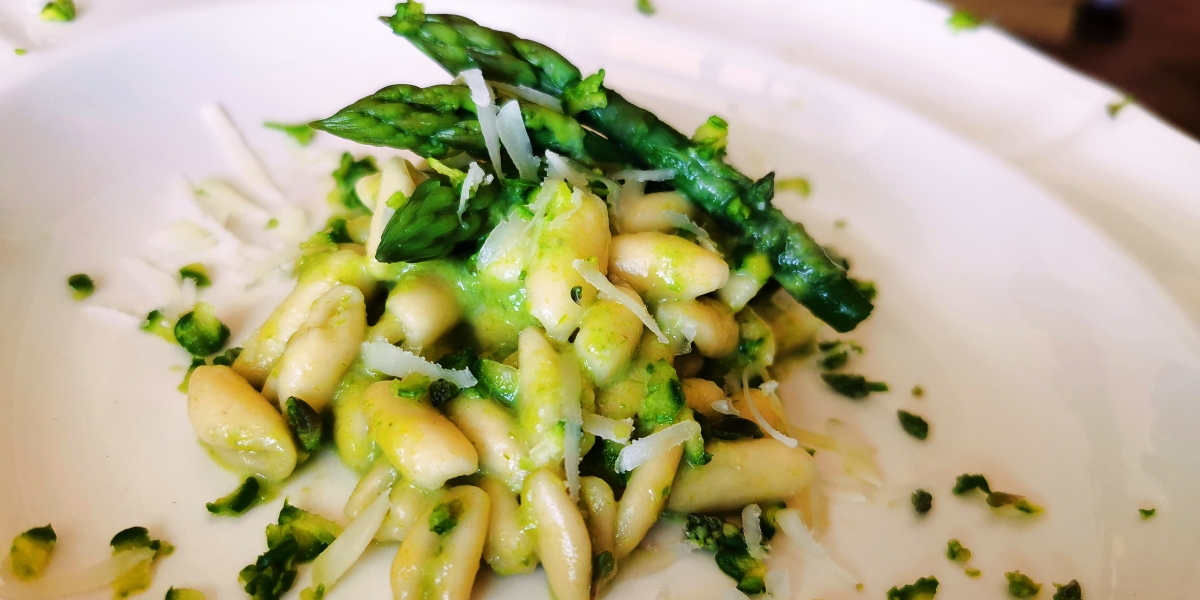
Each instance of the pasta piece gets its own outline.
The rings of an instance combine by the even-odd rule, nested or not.
[[[721,358],[736,350],[739,342],[739,328],[732,312],[722,304],[714,300],[704,299],[664,302],[658,305],[655,317],[660,327],[670,340],[676,353],[683,354],[692,344],[701,355],[712,358]]]
[[[680,380],[687,406],[698,413],[710,419],[717,419],[724,415],[713,406],[714,402],[728,398],[722,388],[712,381],[698,378],[687,378]]]
[[[516,420],[508,410],[493,400],[464,393],[459,395],[446,406],[446,415],[473,444],[479,456],[481,473],[503,482],[514,493],[519,492],[528,473],[522,465],[528,460],[528,453],[518,429]]]
[[[460,486],[449,490],[434,502],[418,517],[416,524],[401,545],[393,561],[391,572],[392,589],[395,600],[424,600],[430,598],[442,600],[469,600],[481,559],[488,532],[490,505],[489,497],[483,490],[473,486]]]
[[[667,216],[669,212],[692,218],[696,212],[692,203],[676,191],[668,191],[635,196],[620,203],[616,211],[618,230],[622,233],[656,232],[671,233],[676,229],[673,219]]]
[[[670,360],[672,356],[668,343],[660,342],[652,332],[644,331],[634,358],[623,379],[607,387],[597,389],[596,404],[598,414],[612,419],[621,420],[635,416],[640,409],[647,391],[646,386],[648,379],[647,366],[662,360]]]
[[[675,478],[667,509],[678,512],[715,512],[740,509],[749,504],[786,500],[805,488],[815,476],[814,460],[802,449],[789,447],[771,438],[762,438],[730,442],[716,441],[706,444],[706,451],[712,455],[712,461],[702,466],[683,465]]]
[[[478,484],[489,496],[491,503],[491,512],[488,537],[484,549],[484,558],[493,571],[500,575],[510,575],[530,573],[536,568],[537,563],[535,531],[529,511],[518,504],[518,494],[510,490],[506,484],[494,478],[484,477]]]
[[[747,388],[731,395],[732,406],[735,411],[741,414],[744,418],[753,419],[753,413],[747,403],[747,397],[754,403],[755,407],[767,425],[781,432],[785,432],[790,429],[781,405],[768,395],[756,388]]]
[[[573,345],[579,358],[597,385],[602,386],[614,381],[627,367],[640,341],[643,325],[639,318],[623,305],[613,300],[600,299],[586,309]]]
[[[263,395],[277,404],[290,397],[300,398],[318,412],[323,412],[337,388],[340,381],[358,355],[366,330],[366,309],[362,292],[355,287],[337,284],[320,297],[314,304],[304,325],[291,338],[282,356],[264,386]]]
[[[581,493],[582,503],[586,511],[586,521],[591,541],[593,558],[593,568],[598,569],[593,575],[597,589],[613,579],[616,572],[616,524],[618,503],[610,486],[602,479],[595,477],[582,477],[581,482]]]
[[[559,600],[589,600],[592,569],[592,550],[587,528],[583,518],[575,504],[567,494],[564,483],[549,469],[541,469],[532,474],[527,481],[523,496],[531,506],[537,527],[538,550],[553,596]]]
[[[531,464],[535,468],[559,462],[563,459],[564,442],[561,359],[539,328],[528,328],[521,333],[518,344],[519,363],[518,378],[518,423],[529,446]]]
[[[529,311],[544,327],[549,337],[563,343],[578,326],[583,314],[583,307],[588,306],[596,296],[596,289],[586,282],[571,264],[576,260],[593,260],[604,271],[609,263],[609,235],[607,209],[603,201],[590,193],[577,189],[573,194],[566,183],[550,181],[545,186],[558,186],[549,201],[537,240],[537,249],[529,266],[525,282]],[[572,290],[578,287],[577,300],[573,297]]]
[[[365,411],[365,394],[370,385],[381,380],[381,376],[367,369],[360,358],[355,362],[344,376],[332,399],[333,413],[333,437],[339,457],[349,466],[356,471],[363,472],[372,466],[380,456],[379,448],[370,435],[369,419]]]
[[[388,295],[384,313],[367,337],[372,340],[384,340],[392,344],[402,341],[405,349],[416,352],[432,344],[455,325],[461,318],[461,309],[453,289],[441,277],[434,275],[421,275],[402,279]]]
[[[615,557],[618,561],[628,555],[642,540],[658,519],[672,491],[672,484],[682,456],[683,444],[679,444],[658,454],[634,470],[618,505],[615,542]]]
[[[358,517],[362,510],[381,494],[388,492],[398,479],[398,475],[394,468],[385,460],[378,460],[369,472],[359,480],[346,503],[343,512],[345,518],[352,521]]]
[[[282,415],[242,377],[227,366],[201,366],[194,370],[189,381],[188,396],[188,416],[202,444],[209,449],[217,460],[242,475],[258,475],[271,482],[281,481],[291,474],[296,464],[297,452],[289,429]]]
[[[254,387],[260,389],[284,352],[291,337],[304,326],[316,301],[337,284],[345,284],[355,286],[365,295],[374,287],[375,281],[366,271],[366,262],[362,254],[353,250],[344,249],[334,252],[303,273],[296,287],[275,310],[263,325],[243,343],[243,350],[233,364],[233,369]]]
[[[773,267],[769,258],[763,253],[754,252],[744,257],[741,264],[731,273],[728,281],[717,293],[719,299],[734,312],[738,312],[748,304],[757,294],[770,278],[773,272]]]
[[[719,289],[725,285],[729,276],[729,268],[720,256],[681,237],[655,232],[644,232],[613,237],[609,265],[610,276],[619,277],[651,302],[692,299]]]
[[[379,382],[368,387],[365,400],[372,436],[379,445],[383,454],[405,479],[430,490],[439,488],[449,479],[474,473],[478,467],[478,455],[470,442],[452,423],[430,404],[427,393],[418,398],[408,398],[397,395],[392,382]]]
[[[375,535],[375,539],[382,542],[402,542],[413,528],[421,514],[429,505],[431,501],[437,498],[441,491],[432,491],[418,487],[407,481],[401,481],[393,486],[389,495],[389,510],[382,524]]]

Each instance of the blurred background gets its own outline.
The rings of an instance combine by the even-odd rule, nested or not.
[[[984,21],[991,21],[1078,70],[1109,83],[1131,95],[1137,102],[1196,137],[1200,137],[1200,0],[954,0],[952,4]]]

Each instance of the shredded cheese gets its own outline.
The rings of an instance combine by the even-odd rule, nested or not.
[[[521,178],[530,181],[537,181],[539,162],[533,153],[531,143],[523,119],[518,101],[511,100],[502,106],[497,114],[497,133],[502,144],[507,151],[518,171]]]
[[[616,467],[617,472],[629,472],[647,462],[660,454],[669,450],[700,434],[700,425],[694,421],[689,420],[677,423],[650,435],[639,439],[622,449],[617,458]]]
[[[761,516],[761,508],[756,504],[753,503],[744,507],[742,514],[742,525],[748,552],[753,557],[759,559],[764,558],[766,554],[762,546],[762,541],[763,537],[760,518]]]
[[[668,339],[651,316],[642,300],[635,295],[624,291],[614,285],[600,272],[597,266],[582,259],[575,259],[572,264],[575,269],[586,281],[597,289],[601,296],[612,300],[621,304],[627,308],[663,343],[669,343]]]
[[[583,431],[601,438],[624,444],[628,443],[633,431],[633,418],[617,420],[591,413],[583,414]]]
[[[583,418],[581,403],[582,386],[579,365],[570,354],[560,357],[561,390],[563,406],[564,428],[564,463],[568,492],[572,500],[578,501],[580,484],[579,464],[581,459],[581,451]]]
[[[434,379],[444,379],[462,388],[474,387],[478,382],[469,369],[454,370],[446,369],[417,355],[383,341],[363,342],[362,349],[362,357],[367,368],[395,377],[401,378],[413,373],[421,374]]]
[[[508,93],[530,102],[550,109],[560,113],[563,113],[562,102],[555,97],[524,85],[514,86],[498,82],[488,81],[487,83],[494,88]]]
[[[675,171],[672,169],[660,169],[658,170],[623,170],[613,174],[611,178],[615,180],[644,182],[651,181],[666,181],[675,178]]]
[[[742,388],[743,398],[754,420],[762,430],[766,432],[773,438],[787,446],[793,448],[798,447],[798,441],[778,431],[767,422],[758,409],[755,403],[749,395],[749,368],[743,372],[742,379]]]
[[[491,91],[484,79],[482,73],[479,69],[470,69],[460,73],[459,77],[465,82],[470,90],[472,99],[476,106],[478,120],[489,158],[498,177],[503,180],[503,175],[500,151],[500,141],[497,123],[497,115]]]

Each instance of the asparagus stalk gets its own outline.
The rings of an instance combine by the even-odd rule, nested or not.
[[[702,207],[715,221],[747,240],[756,250],[772,257],[775,280],[813,314],[839,331],[849,331],[871,314],[872,304],[847,277],[845,271],[826,256],[824,249],[799,226],[770,204],[774,191],[773,173],[755,182],[723,161],[723,153],[692,140],[602,84],[602,73],[584,79],[580,71],[560,54],[541,44],[487,28],[458,15],[425,15],[423,5],[412,1],[396,5],[396,14],[380,19],[453,74],[478,67],[489,80],[532,87],[562,99],[568,113],[576,116],[584,125],[595,129],[651,167],[675,171],[674,184],[683,194]]]
[[[366,144],[411,150],[424,157],[440,159],[461,152],[477,158],[486,158],[487,154],[474,103],[467,87],[459,85],[437,85],[425,88],[409,85],[392,85],[345,107],[326,119],[312,122],[310,126],[350,140]],[[601,163],[628,163],[624,152],[613,143],[585,129],[573,118],[532,103],[518,102],[532,144],[539,150],[551,150],[591,166]]]

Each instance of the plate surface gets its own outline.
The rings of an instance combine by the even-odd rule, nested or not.
[[[1194,597],[1200,593],[1200,519],[1188,512],[1200,499],[1200,402],[1200,344],[1175,306],[1133,263],[1052,197],[991,156],[920,118],[831,77],[639,19],[513,3],[456,2],[431,5],[549,43],[587,70],[605,67],[609,84],[686,131],[716,112],[731,122],[731,161],[752,175],[808,176],[815,190],[807,201],[781,193],[777,202],[821,239],[854,259],[855,273],[876,280],[881,292],[876,315],[851,336],[868,349],[852,368],[889,383],[894,390],[857,404],[831,395],[811,370],[800,372],[782,387],[794,421],[816,431],[832,416],[854,424],[875,447],[888,482],[869,504],[833,498],[827,545],[864,582],[866,598],[932,573],[947,597],[1004,598],[1003,572],[1019,569],[1041,582],[1080,580],[1091,598]],[[263,550],[262,527],[272,521],[281,499],[235,520],[209,518],[202,505],[235,486],[234,478],[212,465],[194,441],[177,386],[186,357],[129,324],[100,319],[69,300],[62,281],[76,271],[110,276],[120,260],[145,253],[146,239],[185,214],[166,191],[181,174],[194,180],[228,171],[196,112],[207,102],[221,101],[293,199],[320,198],[321,151],[299,152],[278,134],[255,127],[264,120],[295,121],[323,115],[388,83],[437,83],[449,79],[428,60],[375,22],[386,2],[292,2],[219,6],[136,23],[68,53],[0,97],[0,419],[0,539],[49,520],[61,535],[55,570],[98,561],[112,532],[133,525],[147,525],[179,548],[160,568],[151,596],[172,585],[198,588],[217,598],[237,598],[236,572]],[[613,597],[711,597],[729,584],[699,552],[656,576],[623,584]],[[948,493],[956,474],[984,472],[997,489],[1027,494],[1048,512],[1033,522],[1015,522]],[[355,478],[331,458],[303,470],[285,492],[295,503],[335,517]],[[790,569],[799,597],[856,597],[854,590],[777,545],[772,563]],[[385,596],[390,547],[355,568],[334,594]],[[484,580],[479,588],[501,597],[545,597],[541,573],[517,581]],[[944,558],[945,541],[953,536],[971,548],[983,578],[971,581]],[[925,444],[909,439],[895,423],[898,407],[925,415],[933,427]],[[935,493],[935,511],[917,520],[906,498],[918,486]],[[256,314],[219,305],[240,338],[253,326]],[[1142,523],[1136,508],[1158,506],[1159,517]],[[919,401],[906,392],[918,383],[928,391]],[[347,147],[323,139],[324,152]]]

